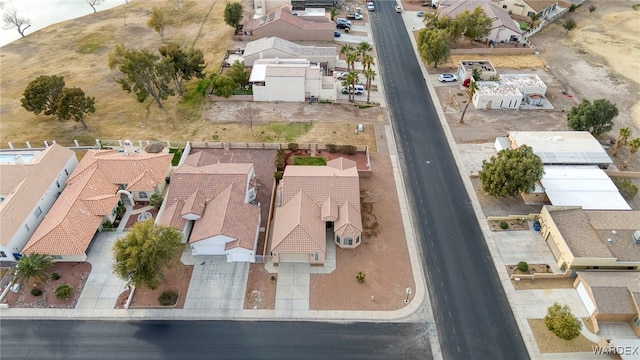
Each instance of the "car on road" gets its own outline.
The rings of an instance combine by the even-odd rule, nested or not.
[[[341,33],[338,31],[334,31],[334,37],[336,37],[336,38],[341,36]]]
[[[337,29],[351,29],[351,25],[350,25],[346,23],[337,23],[336,26]]]
[[[375,11],[375,7],[373,2],[369,2],[368,1],[367,6],[368,11]]]
[[[424,11],[419,11],[417,14],[418,17],[424,17],[425,13]]]
[[[446,74],[440,74],[439,79],[440,82],[455,82],[459,79],[458,78],[456,75],[452,74],[444,73]]]
[[[364,86],[360,84],[356,84],[355,86],[349,85],[349,87],[345,86],[344,85],[341,89],[342,94],[347,94],[351,88],[352,89],[355,95],[360,95],[364,94],[365,90]]]
[[[400,13],[402,12],[402,8],[400,6],[396,5],[395,7],[395,11],[396,13]]]

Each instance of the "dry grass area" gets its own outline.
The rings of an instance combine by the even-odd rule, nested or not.
[[[585,352],[592,352],[593,348],[596,344],[590,341],[582,335],[571,341],[560,339],[545,327],[544,319],[528,319],[528,322],[533,334],[539,349],[541,353],[562,353]]]
[[[244,305],[244,309],[275,309],[275,302],[277,283],[277,274],[271,274],[265,269],[264,264],[254,263],[250,265]],[[272,281],[272,275],[274,278]]]
[[[548,289],[573,289],[573,279],[567,278],[562,279],[537,279],[532,281],[530,280],[522,280],[517,282],[511,279],[512,286],[517,290],[525,290]]]
[[[488,60],[493,64],[495,68],[511,68],[516,69],[537,68],[544,67],[544,64],[542,60],[534,55],[481,55],[482,60]],[[478,55],[451,55],[450,60],[441,66],[444,67],[452,67],[456,68],[461,60],[467,60],[471,58],[476,59]]]
[[[96,138],[183,139],[188,131],[192,132],[207,124],[200,116],[201,109],[181,106],[176,95],[163,102],[165,108],[159,109],[150,99],[143,104],[136,102],[134,96],[123,91],[114,80],[120,73],[107,67],[107,56],[117,42],[131,48],[146,48],[154,50],[162,45],[159,35],[146,26],[152,7],[157,7],[168,10],[175,24],[165,29],[165,42],[175,42],[185,47],[193,47],[203,50],[209,73],[219,66],[225,50],[231,46],[232,28],[223,23],[222,16],[226,2],[218,1],[186,1],[181,10],[175,10],[171,3],[165,0],[138,1],[58,24],[53,25],[3,47],[1,57],[2,65],[0,72],[2,95],[0,99],[0,141],[5,147],[7,141],[20,142],[28,140],[40,142],[47,139],[66,140],[77,139],[89,142]],[[61,124],[51,117],[29,113],[20,106],[20,99],[28,82],[40,75],[63,75],[67,87],[81,87],[87,95],[96,97],[96,112],[87,117],[88,130],[84,131],[79,124],[72,121]]]

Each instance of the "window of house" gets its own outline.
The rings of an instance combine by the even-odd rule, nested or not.
[[[343,245],[345,245],[349,246],[353,245],[353,239],[351,238],[344,238],[343,241]]]
[[[37,220],[42,214],[43,213],[41,208],[38,206],[34,212],[34,216],[35,216]]]
[[[148,199],[148,196],[146,192],[139,192],[139,194],[138,194],[140,199]]]
[[[0,251],[0,257],[4,257],[3,258],[7,257],[6,253],[4,251]]]
[[[502,5],[503,10],[504,9],[507,9],[507,5]]]
[[[360,242],[360,236],[357,236],[356,239],[356,244],[359,244]]]
[[[68,177],[69,174],[67,169],[65,169],[65,173]]]
[[[52,259],[56,260],[60,260],[64,258],[60,255],[52,255],[52,257],[51,255]]]
[[[336,235],[336,243],[339,244],[341,243],[341,239],[340,236]]]
[[[60,187],[61,186],[59,181],[57,180],[56,179],[56,184],[59,189]]]
[[[314,255],[314,260],[317,261],[319,260],[319,255],[320,254],[316,253]]]
[[[529,11],[527,14],[528,17],[532,16],[534,13],[535,12]]]
[[[28,232],[30,232],[30,228],[27,223],[26,225],[25,223],[25,227]]]
[[[637,315],[636,315],[633,320],[634,321],[634,325],[638,328],[640,328],[640,317]]]

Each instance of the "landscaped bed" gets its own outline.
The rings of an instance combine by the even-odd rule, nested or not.
[[[547,329],[543,319],[528,319],[529,324],[539,349],[541,353],[560,353],[583,352],[592,352],[593,348],[596,344],[590,341],[582,335],[573,340],[565,340],[558,337]]]

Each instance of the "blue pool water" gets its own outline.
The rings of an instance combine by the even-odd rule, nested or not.
[[[8,164],[15,163],[15,157],[16,153],[0,153],[0,164]],[[20,153],[24,162],[25,163],[29,163],[32,159],[34,155],[35,154],[29,153]]]

